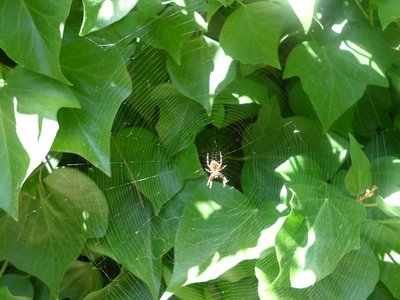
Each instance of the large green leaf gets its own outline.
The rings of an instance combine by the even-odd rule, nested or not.
[[[214,183],[212,190],[203,185],[199,186],[195,191],[192,201],[186,205],[175,240],[175,258],[173,275],[168,285],[167,291],[161,299],[166,299],[173,293],[182,286],[197,282],[209,281],[216,278],[242,261],[261,257],[265,250],[273,246],[275,235],[283,220],[277,221],[280,216],[276,209],[274,203],[268,203],[260,210],[255,209],[248,201],[245,196],[236,190],[224,188],[221,183]]]
[[[279,198],[282,185],[281,179],[277,175],[274,170],[291,157],[297,155],[304,155],[314,159],[318,163],[320,171],[323,175],[325,179],[329,179],[338,169],[344,160],[346,151],[346,142],[339,136],[333,133],[323,134],[322,130],[317,121],[311,119],[298,116],[283,119],[280,115],[279,107],[276,101],[270,100],[268,105],[263,106],[259,112],[257,122],[247,127],[242,141],[245,160],[241,177],[241,182],[244,193],[253,201],[259,202],[263,199],[269,199],[274,200]]]
[[[351,250],[359,248],[360,242],[360,228],[365,216],[365,210],[362,205],[354,200],[343,197],[322,180],[322,173],[315,162],[305,157],[298,156],[289,160],[278,169],[279,173],[284,177],[286,184],[296,195],[296,199],[291,202],[292,212],[283,225],[277,236],[276,243],[277,254],[281,267],[281,280],[285,281],[289,276],[291,286],[297,288],[304,288],[310,286],[333,272],[339,260]],[[335,251],[331,251],[334,246]]]
[[[181,60],[179,64],[175,62],[172,58],[167,59],[167,68],[173,83],[182,94],[196,101],[202,105],[208,113],[210,113],[214,97],[220,84],[224,81],[227,76],[232,59],[228,56],[226,56],[224,52],[217,42],[205,37],[200,37],[188,41],[183,47]]]
[[[57,114],[60,108],[65,107],[79,108],[80,105],[70,88],[50,78],[30,71],[21,67],[17,67],[7,74],[0,91],[0,167],[2,171],[0,175],[0,188],[2,192],[0,198],[0,207],[14,218],[18,219],[18,194],[23,182],[34,169],[43,161],[51,146],[58,130]]]
[[[367,85],[388,86],[388,82],[385,76],[378,66],[369,52],[358,45],[348,41],[335,42],[321,46],[315,42],[304,42],[293,49],[288,58],[284,74],[284,78],[296,76],[300,78],[303,88],[309,97],[312,104],[325,131],[327,131],[334,121],[338,119],[342,114],[359,100],[365,91]]]
[[[59,56],[63,32],[63,25],[66,20],[70,10],[71,0],[50,1],[32,0],[5,0],[0,2],[0,40],[0,48],[4,50],[13,60],[31,70],[51,77],[66,83],[68,82],[62,74],[59,60]]]
[[[111,47],[105,49],[88,40],[78,39],[63,46],[61,59],[63,70],[70,81],[74,84],[73,89],[82,106],[82,110],[68,109],[62,110],[59,115],[60,129],[52,148],[54,150],[79,154],[106,173],[110,174],[109,156],[110,152],[110,134],[113,121],[118,109],[122,102],[131,92],[131,82],[125,65],[118,50]]]
[[[195,137],[200,130],[204,128],[208,121],[205,110],[198,103],[179,94],[173,85],[169,84],[165,84],[153,89],[152,100],[154,104],[158,105],[160,112],[160,116],[156,126],[157,132],[163,145],[165,146],[168,155],[172,156],[188,147],[194,143]],[[175,118],[177,114],[179,114],[179,118]]]
[[[263,1],[241,6],[228,17],[221,31],[220,38],[220,42],[226,54],[230,55],[234,59],[238,60],[243,63],[258,64],[266,64],[280,69],[280,64],[278,56],[279,39],[288,16],[284,14],[282,6],[273,2],[265,2]]]
[[[84,16],[83,22],[80,31],[80,35],[85,35],[89,33],[103,28],[121,19],[130,12],[130,10],[134,8],[138,1],[139,0],[103,0],[97,1],[83,0]]]
[[[29,297],[19,296],[15,296],[11,293],[7,287],[1,287],[0,290],[0,298],[6,300],[27,300],[32,299]]]
[[[289,286],[284,286],[277,282],[270,285],[268,274],[272,267],[277,264],[276,260],[271,259],[265,264],[261,265],[257,275],[259,279],[259,295],[262,300],[273,299],[302,299],[306,300],[319,299],[366,299],[372,292],[379,278],[379,267],[375,255],[367,245],[363,244],[359,250],[354,250],[345,255],[339,262],[332,274],[314,284],[313,286],[303,289],[296,289]]]
[[[347,189],[350,193],[354,195],[363,194],[366,190],[370,188],[372,184],[372,179],[370,162],[362,150],[356,139],[349,133],[350,143],[350,155],[352,164],[346,175],[345,180],[345,184]]]
[[[170,6],[160,15],[150,19],[138,29],[138,35],[143,41],[157,48],[166,50],[174,59],[178,63],[180,63],[181,55],[181,50],[183,46],[191,37],[193,33],[198,27],[193,15],[193,13],[189,13],[186,9],[175,6]]]
[[[156,135],[147,130],[137,127],[133,127],[121,131],[113,139],[112,151],[113,177],[120,183],[132,185],[132,187],[137,188],[150,202],[155,214],[158,214],[162,206],[171,199],[183,186],[183,179],[182,175],[173,162],[169,160]]]
[[[49,286],[53,294],[57,294],[61,281],[69,265],[76,259],[83,249],[85,240],[90,237],[100,237],[104,235],[107,227],[108,207],[103,194],[93,181],[78,171],[68,168],[56,170],[43,180],[39,177],[38,173],[27,181],[22,193],[20,208],[21,221],[18,223],[6,215],[1,216],[0,234],[2,238],[0,242],[0,257],[8,260],[19,269],[33,274]]]

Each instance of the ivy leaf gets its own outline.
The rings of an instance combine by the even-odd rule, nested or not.
[[[245,196],[236,190],[223,188],[221,183],[215,182],[211,191],[204,185],[198,187],[191,202],[186,205],[175,239],[175,259],[173,275],[165,293],[161,299],[165,299],[172,293],[182,286],[197,282],[201,282],[214,279],[240,262],[247,259],[259,258],[266,249],[273,246],[273,239],[274,233],[282,222],[276,222],[279,216],[276,212],[273,203],[269,203],[258,212],[255,208],[248,204]],[[236,217],[227,219],[232,214]],[[269,228],[273,224],[277,225]]]
[[[60,130],[51,149],[57,151],[75,153],[85,158],[105,173],[110,174],[109,158],[110,152],[110,134],[113,121],[121,103],[131,92],[131,81],[125,65],[118,50],[111,47],[105,49],[88,40],[81,39],[70,42],[63,47],[61,59],[64,71],[69,80],[74,84],[73,89],[82,106],[82,110],[70,109],[65,109],[60,112],[59,116]]]
[[[75,260],[69,267],[61,283],[59,297],[63,299],[65,298],[72,299],[82,300],[85,296],[91,292],[102,288],[103,284],[103,278],[100,270],[95,267],[92,262],[86,262]]]
[[[139,127],[135,127],[125,129],[118,133],[113,140],[112,148],[112,162],[114,166],[113,171],[113,177],[122,178],[123,182],[127,182],[138,188],[141,193],[150,200],[154,213],[158,214],[162,206],[171,199],[183,186],[183,179],[180,172],[173,163],[170,162],[157,137],[147,130]]]
[[[195,21],[192,13],[188,13],[187,11],[176,6],[165,8],[165,11],[160,15],[150,19],[139,29],[137,34],[144,42],[157,48],[166,50],[174,59],[178,64],[180,63],[181,51],[183,46],[191,37],[193,33],[198,27]]]
[[[33,299],[30,297],[18,296],[14,296],[9,290],[7,286],[3,286],[5,287],[0,287],[0,298],[6,300],[26,300]]]
[[[348,109],[358,101],[366,90],[366,86],[370,84],[387,87],[388,82],[384,74],[368,52],[356,44],[349,41],[344,41],[340,43],[336,42],[321,46],[314,42],[304,42],[293,49],[288,58],[284,74],[284,78],[289,78],[297,75],[300,79],[304,90],[309,97],[312,104],[325,131]]]
[[[0,168],[3,170],[0,175],[0,188],[2,192],[0,199],[0,207],[15,219],[18,219],[18,194],[23,182],[34,169],[41,163],[48,152],[55,138],[58,128],[57,114],[60,108],[65,107],[79,108],[80,105],[70,88],[55,80],[20,67],[16,68],[8,73],[3,85],[0,89],[0,132]]]
[[[78,171],[66,168],[56,170],[42,181],[37,174],[31,177],[24,187],[21,198],[20,213],[23,217],[19,224],[6,215],[0,215],[0,236],[2,236],[2,243],[0,243],[0,256],[8,260],[19,269],[34,275],[47,284],[53,294],[57,294],[62,279],[68,267],[77,257],[83,249],[85,241],[88,237],[97,238],[104,235],[107,227],[108,209],[104,196],[93,181]],[[67,239],[70,246],[64,246]]]
[[[119,275],[109,284],[100,290],[93,292],[84,298],[87,300],[107,300],[116,298],[117,299],[151,299],[153,297],[148,288],[145,284],[131,273],[124,269],[123,269]]]
[[[220,38],[220,43],[226,54],[243,63],[256,64],[266,64],[280,69],[280,64],[278,54],[279,39],[281,35],[283,27],[287,18],[284,13],[281,5],[271,2],[258,2],[245,5],[240,7],[228,17],[221,31]]]
[[[160,116],[156,126],[157,132],[163,145],[164,145],[169,156],[172,156],[190,146],[194,141],[197,134],[207,123],[207,117],[204,109],[196,102],[183,96],[177,92],[173,85],[165,84],[153,89],[153,101],[160,109]],[[180,119],[176,118],[177,111],[179,111]]]
[[[104,238],[108,246],[119,263],[146,283],[154,298],[158,295],[161,282],[161,256],[165,253],[164,248],[163,239],[158,239],[154,238],[153,231],[155,221],[153,213],[150,205],[142,200],[136,190],[129,185],[125,184],[106,190],[105,192],[110,208],[110,218],[106,236]]]
[[[80,31],[80,35],[82,36],[94,31],[99,30],[121,19],[125,16],[134,8],[138,1],[139,0],[103,0],[97,1],[83,0],[84,16],[83,22]]]
[[[383,31],[390,23],[394,22],[400,18],[400,2],[396,0],[372,0],[371,3],[377,5],[378,7],[378,13],[381,23]]]
[[[366,189],[370,188],[372,184],[371,166],[368,159],[362,150],[356,139],[349,133],[350,143],[350,155],[352,164],[346,175],[345,180],[345,184],[346,188],[350,193],[354,195],[358,195],[364,193]]]
[[[61,71],[59,57],[63,32],[60,25],[65,23],[70,10],[71,0],[50,1],[20,0],[0,1],[0,15],[2,15],[0,22],[0,48],[4,50],[13,60],[31,70],[48,76],[68,84],[68,82]]]
[[[325,180],[329,179],[338,169],[343,162],[345,157],[347,143],[339,136],[333,133],[323,134],[322,129],[318,122],[312,119],[298,116],[283,119],[280,115],[280,108],[278,102],[271,98],[268,103],[260,109],[258,116],[257,122],[248,126],[244,134],[243,143],[244,156],[249,158],[244,162],[243,169],[241,176],[241,182],[244,193],[253,199],[251,200],[258,201],[265,198],[270,199],[278,199],[282,186],[281,180],[273,170],[293,156],[300,155],[314,157]],[[257,177],[257,181],[253,179]]]
[[[310,287],[301,289],[292,288],[289,284],[283,286],[279,279],[273,282],[272,287],[269,283],[267,274],[271,267],[277,264],[276,260],[263,265],[263,268],[259,270],[260,275],[256,275],[259,279],[259,295],[261,300],[274,299],[278,294],[281,299],[301,299],[310,300],[319,298],[324,299],[366,299],[373,291],[379,279],[379,266],[375,254],[368,245],[362,244],[360,249],[354,250],[345,255],[339,262],[333,273]]]
[[[20,296],[27,297],[27,299],[33,299],[34,295],[34,291],[33,286],[29,279],[25,276],[18,274],[8,273],[10,274],[4,274],[0,279],[0,288],[5,287],[3,286],[7,287],[14,296]],[[0,299],[7,299],[9,298],[4,298],[0,296],[1,297]],[[22,298],[16,297],[14,298],[16,299],[20,299]]]
[[[334,189],[323,181],[322,173],[315,162],[308,158],[299,156],[291,159],[280,167],[280,172],[285,179],[287,186],[296,194],[296,199],[291,202],[292,213],[286,220],[277,236],[276,243],[276,250],[280,261],[282,278],[290,278],[291,286],[297,288],[307,288],[332,273],[340,259],[352,250],[358,248],[360,244],[360,228],[365,216],[365,210],[361,204],[351,199],[346,198],[337,193]],[[330,250],[335,246],[335,251]]]
[[[313,18],[315,7],[316,9],[316,0],[289,0],[289,3],[300,21],[303,27],[305,33],[307,34],[311,26]]]
[[[200,37],[191,40],[185,44],[182,50],[182,56],[179,64],[171,59],[167,59],[167,69],[173,83],[182,94],[194,100],[202,105],[206,111],[210,114],[214,97],[220,84],[224,81],[227,76],[232,59],[226,55],[217,42],[205,37]]]

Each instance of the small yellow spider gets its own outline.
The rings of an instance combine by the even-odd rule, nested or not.
[[[223,181],[223,186],[225,187],[228,180],[221,172],[226,166],[222,166],[222,162],[223,158],[222,159],[222,154],[220,151],[220,161],[218,162],[214,160],[209,161],[209,153],[207,153],[207,167],[209,167],[204,169],[210,174],[207,184],[207,185],[210,189],[212,188],[212,184],[214,179],[221,178]]]

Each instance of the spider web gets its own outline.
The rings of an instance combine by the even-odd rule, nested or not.
[[[327,226],[339,226],[336,220],[329,219],[330,212],[314,216],[297,224],[286,224],[285,232],[277,233],[289,216],[294,220],[301,207],[296,201],[295,188],[282,179],[285,174],[294,180],[300,197],[320,200],[328,194],[321,194],[321,185],[337,181],[344,176],[343,167],[349,141],[338,123],[336,133],[323,134],[319,124],[307,115],[308,105],[298,83],[294,83],[286,106],[279,102],[281,95],[276,91],[277,85],[265,70],[252,73],[247,77],[257,86],[264,86],[266,94],[260,96],[253,93],[251,85],[240,97],[232,98],[236,86],[228,88],[231,98],[215,97],[211,117],[206,114],[203,107],[176,90],[165,66],[165,53],[136,38],[135,34],[126,36],[114,43],[97,43],[102,47],[115,47],[130,40],[135,46],[134,54],[129,58],[128,68],[133,80],[134,92],[122,105],[115,121],[111,135],[111,158],[112,178],[108,177],[93,167],[85,168],[86,172],[104,192],[109,206],[109,227],[105,237],[89,241],[86,255],[102,273],[108,285],[86,299],[151,299],[155,297],[175,299],[257,299],[261,294],[263,299],[322,299],[341,294],[343,289],[351,292],[346,299],[365,298],[371,291],[362,291],[359,283],[374,280],[363,268],[370,269],[376,258],[365,245],[356,251],[353,241],[334,240],[314,234],[320,248],[334,250],[336,245],[349,249],[333,268],[325,273],[315,284],[309,284],[309,279],[299,282],[297,287],[291,287],[288,276],[294,260],[309,257],[299,252],[312,248],[312,225],[321,222]],[[398,130],[366,131],[370,138],[364,151],[372,159],[398,154],[398,146],[393,144],[393,137],[398,138]],[[206,186],[209,174],[205,172],[207,153],[211,160],[219,161],[221,152],[226,167],[222,172],[229,181],[224,189],[220,179],[214,179],[212,190]],[[377,168],[389,171],[389,161],[385,159],[377,161]],[[372,118],[379,108],[366,96],[374,113],[359,118]],[[356,206],[348,204],[348,216],[360,214]],[[302,234],[303,241],[294,241],[296,229]],[[344,186],[341,190],[328,191],[349,196]],[[310,209],[324,210],[305,201]],[[309,179],[310,174],[318,174],[320,180]],[[379,182],[389,185],[389,179],[385,178]],[[83,167],[80,163],[72,163],[68,166]],[[292,247],[296,242],[303,247]],[[162,292],[157,296],[157,285]],[[186,279],[181,277],[186,269]],[[311,275],[305,271],[300,276]]]

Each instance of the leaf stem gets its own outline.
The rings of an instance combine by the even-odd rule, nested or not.
[[[5,271],[8,265],[8,260],[5,260],[0,270],[0,278],[1,278]]]
[[[236,0],[237,4],[238,3],[243,7],[245,7],[245,4],[240,0]]]
[[[382,224],[400,224],[400,219],[398,218],[394,219],[380,220],[378,222]]]
[[[369,14],[368,14],[362,6],[360,2],[358,1],[360,0],[354,0],[359,9],[362,14],[368,21],[370,25],[372,25],[371,23],[372,21]]]

